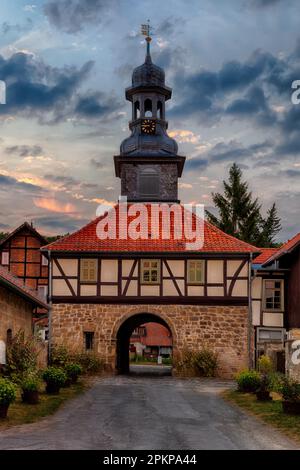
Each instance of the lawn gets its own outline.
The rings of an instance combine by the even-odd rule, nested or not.
[[[62,388],[59,394],[55,395],[49,395],[44,392],[40,393],[40,402],[36,405],[31,405],[22,403],[20,393],[18,393],[17,400],[9,407],[7,419],[0,420],[0,430],[7,427],[34,422],[44,417],[52,414],[65,402],[70,399],[75,397],[88,388],[88,381],[85,379],[81,379],[78,383],[66,388]]]
[[[222,395],[224,399],[239,406],[248,412],[254,415],[269,424],[277,428],[287,436],[295,439],[300,443],[300,416],[283,414],[280,396],[274,393],[273,396],[273,400],[268,402],[261,402],[256,399],[256,395],[247,393],[243,393],[232,390],[226,390]]]

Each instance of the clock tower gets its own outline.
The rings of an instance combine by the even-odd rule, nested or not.
[[[144,202],[148,201],[155,202],[178,202],[178,179],[182,173],[185,157],[177,155],[178,149],[176,141],[167,135],[168,123],[165,118],[165,102],[171,98],[172,90],[165,85],[165,75],[164,70],[152,62],[150,51],[151,38],[148,33],[146,38],[147,50],[144,64],[134,69],[132,76],[132,86],[126,89],[126,99],[132,103],[132,119],[129,124],[131,135],[122,142],[120,148],[120,155],[114,157],[116,174],[121,180],[121,195],[126,196],[129,202]]]

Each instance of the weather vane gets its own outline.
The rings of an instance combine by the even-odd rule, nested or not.
[[[151,41],[151,37],[150,35],[152,32],[152,28],[150,24],[150,20],[147,20],[147,24],[142,24],[141,27],[141,34],[145,36],[146,36],[146,41],[149,40]]]

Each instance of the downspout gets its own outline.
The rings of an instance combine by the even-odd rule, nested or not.
[[[252,267],[253,255],[251,252],[250,255],[248,270],[248,286],[249,284],[248,293],[248,363],[249,369],[253,369],[253,359],[252,348],[253,328],[252,307]]]
[[[49,265],[48,272],[48,302],[49,306],[48,317],[48,361],[50,364],[51,357],[52,337],[52,266],[51,253],[49,249],[48,251],[48,267]]]

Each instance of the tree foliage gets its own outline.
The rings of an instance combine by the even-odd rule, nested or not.
[[[228,182],[223,181],[224,189],[224,193],[213,193],[212,196],[213,201],[219,214],[216,216],[207,210],[206,214],[208,221],[225,232],[251,244],[261,247],[271,247],[276,246],[275,239],[276,234],[280,231],[281,227],[280,219],[278,215],[275,202],[267,212],[266,217],[263,217],[261,211],[261,205],[258,200],[258,198],[254,198],[251,191],[249,191],[248,183],[244,181],[241,169],[234,163],[230,169]]]

